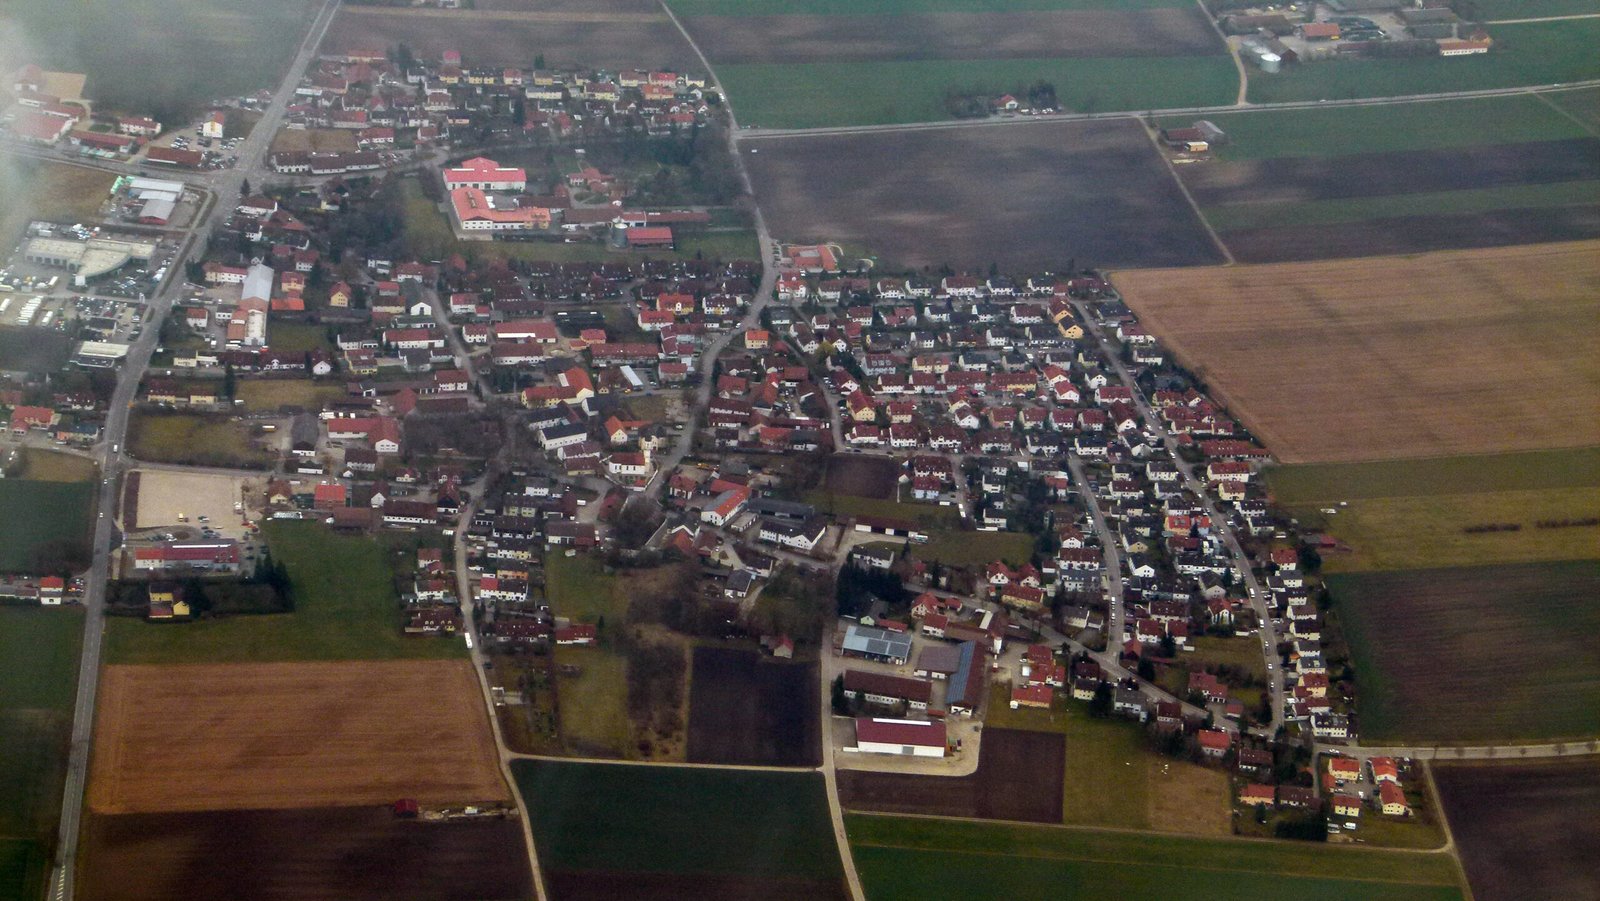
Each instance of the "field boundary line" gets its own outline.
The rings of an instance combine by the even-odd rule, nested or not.
[[[1219,252],[1223,255],[1226,267],[1236,265],[1236,261],[1231,251],[1222,240],[1219,234],[1209,221],[1178,173],[1169,157],[1163,151],[1155,135],[1144,121],[1139,121],[1138,126],[1152,146],[1153,150],[1161,160],[1169,176],[1179,189],[1187,203]]]
[[[564,763],[599,764],[644,767],[663,767],[689,769],[709,769],[800,774],[820,772],[821,767],[764,765],[699,763],[693,762],[630,760],[610,758],[580,757],[512,752],[507,751],[508,759]]]
[[[1587,14],[1574,14],[1548,17],[1490,20],[1482,23],[1486,25],[1528,24],[1600,18],[1600,13],[1589,13]]]
[[[1531,91],[1529,93],[1534,96],[1559,114],[1572,121],[1589,134],[1600,138],[1600,131],[1593,126],[1545,96],[1547,92]]]
[[[350,5],[343,9],[363,16],[378,17],[452,19],[471,21],[503,21],[548,24],[656,24],[668,21],[665,16],[645,13],[569,12],[552,12],[505,10],[450,10],[422,7],[401,7]]]
[[[1447,810],[1443,804],[1431,764],[1423,760],[1422,766],[1429,789],[1429,799],[1438,813],[1438,818],[1445,835],[1446,843],[1439,851],[1448,854],[1455,859],[1457,868],[1460,872],[1460,880],[1464,901],[1474,901],[1474,897],[1457,849]]]

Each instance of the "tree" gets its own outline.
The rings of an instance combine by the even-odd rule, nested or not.
[[[1089,704],[1089,712],[1091,716],[1099,718],[1107,718],[1113,711],[1113,695],[1111,687],[1108,683],[1102,682],[1095,689],[1094,695]]]
[[[251,185],[248,179],[243,179],[241,185],[240,192],[242,197],[247,197],[252,194]]]
[[[1147,682],[1154,681],[1156,674],[1154,666],[1150,660],[1145,658],[1141,658],[1137,666],[1137,674],[1139,678]]]
[[[1177,652],[1176,640],[1170,634],[1162,635],[1159,646],[1162,656],[1170,659],[1175,657]]]
[[[831,705],[835,714],[841,716],[849,716],[850,712],[843,686],[844,677],[840,673],[831,683]]]
[[[233,365],[229,362],[225,367],[223,386],[223,394],[230,402],[235,398],[236,388],[236,378]]]

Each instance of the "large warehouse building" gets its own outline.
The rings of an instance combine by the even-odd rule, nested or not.
[[[857,751],[861,753],[884,754],[919,757],[945,757],[947,749],[947,735],[945,722],[938,721],[902,720],[896,719],[857,719],[856,723]]]

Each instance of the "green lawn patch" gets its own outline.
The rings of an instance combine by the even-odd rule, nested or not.
[[[1035,537],[1028,533],[965,531],[946,529],[931,531],[929,543],[914,546],[913,553],[917,558],[955,566],[977,566],[1000,559],[1015,567],[1030,561],[1035,545]]]
[[[618,627],[624,620],[628,604],[627,592],[616,575],[607,572],[603,561],[599,556],[583,555],[568,557],[561,554],[553,554],[545,559],[546,598],[556,616],[568,617],[578,622],[596,623],[603,619]]]
[[[588,648],[566,646],[553,649],[557,665],[577,667],[577,675],[559,675],[558,683],[562,740],[569,752],[579,756],[631,757],[633,728],[627,709],[627,662],[620,653],[604,647]]]
[[[1549,101],[1586,124],[1592,130],[1600,131],[1600,86],[1581,89],[1541,93],[1541,97]]]
[[[0,606],[0,659],[6,662],[0,669],[0,710],[37,709],[69,712],[76,696],[75,682],[84,625],[82,609],[76,608],[48,609],[32,606]]]
[[[271,349],[278,352],[301,353],[316,351],[333,351],[333,345],[329,342],[325,328],[312,323],[276,320],[270,323],[268,336]]]
[[[326,403],[345,397],[347,393],[342,385],[316,382],[309,379],[242,379],[237,382],[235,397],[245,402],[243,406],[245,412],[276,412],[285,407],[294,407],[307,411],[317,411],[322,409]]]
[[[1526,490],[1600,487],[1600,448],[1571,449],[1347,464],[1311,464],[1271,467],[1263,473],[1274,502],[1287,506],[1331,505],[1337,502],[1357,499]]]
[[[1416,59],[1336,60],[1292,66],[1276,76],[1252,75],[1248,99],[1257,103],[1415,95],[1576,82],[1600,77],[1600,59],[1593,51],[1600,43],[1600,18],[1568,21],[1493,26],[1490,31],[1496,43],[1487,55],[1458,58],[1431,57]]]
[[[106,640],[108,664],[152,664],[310,660],[432,659],[463,657],[465,645],[458,639],[404,636],[402,629],[401,605],[392,580],[395,563],[385,545],[367,538],[333,534],[320,524],[305,522],[270,522],[262,529],[273,557],[287,568],[295,605],[294,613],[207,619],[186,623],[152,624],[129,618],[108,618]]]
[[[716,70],[741,124],[769,128],[804,128],[949,120],[944,98],[950,92],[996,95],[1041,80],[1054,83],[1061,108],[1071,112],[1102,113],[1230,104],[1237,94],[1237,72],[1228,56],[1220,55],[1203,57],[1081,58],[1002,60],[937,60],[724,65]]]
[[[523,797],[529,800],[529,818],[545,872],[605,872],[610,878],[622,874],[700,877],[713,881],[731,878],[801,880],[817,887],[824,896],[837,896],[844,876],[833,836],[823,778],[818,773],[790,773],[520,760],[512,762],[512,771]],[[695,894],[686,881],[683,898]],[[780,896],[801,897],[775,887]]]
[[[1600,626],[1600,562],[1569,562],[1332,575],[1328,582],[1356,671],[1360,736],[1366,744],[1402,741],[1446,744],[1591,738],[1600,733],[1600,657],[1594,653],[1591,637]]]
[[[1474,21],[1486,21],[1591,14],[1600,13],[1600,0],[1465,0],[1456,6],[1460,15]]]
[[[50,373],[61,369],[68,361],[71,349],[71,339],[65,333],[43,328],[0,326],[0,358],[6,369],[38,373]]]
[[[830,493],[825,490],[817,490],[807,493],[805,501],[815,506],[818,511],[839,517],[850,516],[873,516],[900,519],[914,522],[924,527],[952,529],[959,524],[959,516],[954,507],[943,507],[936,504],[897,501],[891,498],[887,499],[870,498],[854,495]]]
[[[69,453],[33,448],[23,448],[23,466],[19,478],[27,480],[55,482],[92,482],[98,478],[98,466],[92,458]]]
[[[143,461],[232,468],[268,468],[274,463],[274,456],[254,444],[244,423],[222,414],[183,413],[141,409],[134,411],[129,424],[129,453]]]
[[[1453,857],[1301,843],[1212,839],[849,814],[846,819],[854,860],[868,896],[875,899],[1034,897],[1102,897],[1130,901],[1249,901],[1270,896],[1322,901],[1424,901],[1462,898]]]
[[[1464,214],[1513,209],[1531,209],[1600,203],[1600,181],[1577,181],[1562,183],[1511,185],[1492,188],[1403,194],[1290,203],[1245,203],[1206,207],[1203,212],[1212,227],[1224,233],[1237,230],[1310,225],[1329,225],[1415,215],[1421,210],[1433,215]]]
[[[1004,12],[1066,10],[1105,10],[1120,11],[1182,7],[1189,6],[1182,0],[673,0],[668,4],[679,17],[713,15],[731,16],[798,15],[896,15],[947,12]]]
[[[87,549],[95,485],[88,482],[38,481],[0,478],[0,571],[25,572],[34,570],[44,557],[60,557],[50,549],[76,544],[78,551]]]
[[[1204,116],[1228,134],[1229,142],[1216,150],[1219,159],[1246,160],[1299,156],[1341,156],[1355,154],[1472,147],[1490,143],[1513,143],[1590,137],[1580,126],[1538,98],[1522,94],[1506,96],[1345,107],[1253,110]],[[1162,117],[1158,123],[1165,127],[1189,126],[1197,116]],[[1367,64],[1336,62],[1314,64],[1320,68]]]

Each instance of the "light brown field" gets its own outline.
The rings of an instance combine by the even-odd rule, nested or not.
[[[292,152],[355,152],[358,148],[354,133],[346,129],[297,129],[283,128],[273,138],[270,148],[271,153]]]
[[[1588,446],[1600,440],[1600,240],[1351,260],[1200,269],[1116,272],[1113,281],[1142,320],[1285,462],[1342,462]]]
[[[411,661],[157,666],[108,666],[103,674],[89,789],[89,807],[102,814],[363,805],[413,798],[424,804],[505,801],[510,798],[500,773],[487,716],[470,665],[464,661]]]

